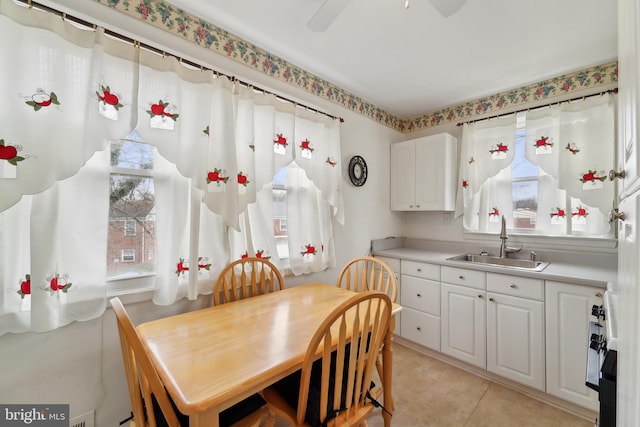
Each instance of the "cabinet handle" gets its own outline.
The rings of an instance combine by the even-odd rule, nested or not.
[[[624,179],[626,176],[626,171],[624,170],[619,171],[619,172],[612,169],[609,173],[609,179],[612,181],[618,178]]]
[[[417,297],[421,297],[421,294],[417,294]]]
[[[484,295],[480,294],[479,293],[478,298],[482,299],[484,297],[482,296]]]
[[[617,220],[619,220],[624,221],[626,218],[626,214],[623,212],[618,212],[617,208],[610,211],[609,216],[609,222],[613,222]]]
[[[465,276],[461,275],[459,277],[460,280],[465,280]]]
[[[419,331],[421,331],[421,328],[419,327],[415,328]]]
[[[600,292],[598,292],[594,295],[599,298],[603,296],[602,295]]]
[[[417,272],[421,272],[423,270],[421,268],[417,268]]]
[[[518,286],[516,284],[512,284],[509,286],[513,289],[516,289]]]
[[[495,299],[493,298],[489,298],[489,301],[494,302],[495,302]]]
[[[416,208],[420,208],[420,205],[416,205]]]

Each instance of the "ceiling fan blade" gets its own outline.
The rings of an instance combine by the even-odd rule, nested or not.
[[[316,32],[320,32],[325,31],[342,11],[348,2],[350,0],[325,0],[325,1],[308,22],[307,25],[310,30]]]
[[[433,7],[445,18],[451,15],[456,12],[465,4],[467,0],[429,0]]]

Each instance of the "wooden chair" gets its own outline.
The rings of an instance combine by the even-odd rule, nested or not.
[[[284,289],[284,281],[282,276],[278,269],[269,260],[262,258],[243,258],[235,261],[229,264],[220,274],[217,279],[213,292],[213,299],[214,305],[222,304]]]
[[[337,285],[339,287],[356,292],[371,290],[382,292],[389,296],[392,302],[396,302],[398,287],[397,279],[393,270],[388,264],[378,258],[368,256],[364,256],[353,259],[346,264],[341,271],[338,278]]]
[[[273,412],[294,426],[363,426],[367,417],[374,407],[373,401],[368,397],[376,364],[376,360],[390,321],[391,301],[387,295],[374,291],[367,291],[354,296],[337,307],[318,328],[308,345],[301,370],[265,389],[264,396]]]
[[[392,268],[385,262],[378,258],[367,256],[355,258],[348,262],[341,271],[336,286],[356,292],[360,292],[370,290],[374,290],[382,292],[389,296],[392,302],[396,302],[398,290],[398,285],[396,276]],[[376,362],[379,379],[383,380],[383,371],[381,357]],[[371,392],[376,398],[383,394],[383,385],[381,385]]]
[[[189,417],[179,412],[164,386],[142,342],[121,301],[117,297],[110,300],[117,319],[125,370],[132,407],[133,419],[130,426],[149,427],[165,426],[172,427],[189,426]],[[257,427],[265,414],[269,412],[265,401],[260,395],[255,394],[226,410],[220,414],[220,426],[241,427]]]

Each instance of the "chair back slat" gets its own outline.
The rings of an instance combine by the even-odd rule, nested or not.
[[[282,276],[278,269],[267,258],[243,258],[230,263],[219,275],[213,290],[213,299],[214,305],[235,301],[280,290],[284,289],[284,281]]]
[[[165,388],[142,342],[140,337],[122,303],[116,296],[110,300],[117,320],[125,368],[134,417],[137,426],[144,426],[146,421],[146,425],[153,427],[157,425],[153,409],[152,394],[160,407],[169,427],[180,427],[177,415]]]
[[[388,295],[392,302],[396,302],[398,287],[396,276],[392,268],[386,263],[378,258],[367,256],[352,259],[344,266],[339,275],[337,286],[349,290],[356,292],[363,292],[369,290],[375,290]]]

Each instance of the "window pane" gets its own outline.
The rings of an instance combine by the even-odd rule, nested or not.
[[[525,180],[521,181],[516,181],[512,183],[513,215],[513,224],[514,228],[525,229],[531,229],[535,228],[535,222],[537,211],[537,194],[538,184],[537,180]]]
[[[136,133],[132,133],[128,139],[111,144],[111,165],[118,173],[112,172],[110,182],[110,196],[107,259],[107,278],[112,279],[129,277],[156,272],[155,247],[156,242],[155,219],[155,205],[154,182],[149,176],[149,171],[152,167],[152,149],[148,144],[142,143]]]
[[[512,176],[515,180],[516,178],[531,177],[536,177],[538,174],[538,166],[528,161],[525,156],[525,148],[526,138],[522,137],[518,137],[515,142],[516,148],[512,165]]]

